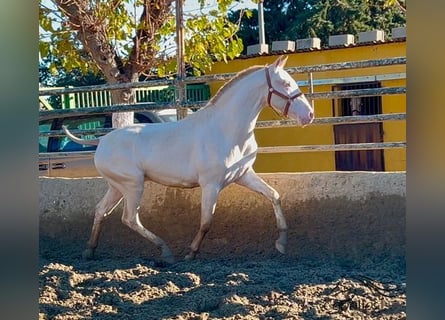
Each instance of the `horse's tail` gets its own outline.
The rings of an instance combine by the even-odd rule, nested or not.
[[[86,145],[98,145],[100,141],[100,139],[99,138],[95,139],[82,139],[75,136],[71,133],[65,125],[63,125],[62,128],[66,135],[73,141],[79,144]]]

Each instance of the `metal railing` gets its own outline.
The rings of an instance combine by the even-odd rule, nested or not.
[[[58,88],[50,89],[52,95],[61,95],[61,109],[68,109],[87,108],[113,106],[110,90],[99,90],[95,89],[91,90],[85,90],[72,92],[71,88]],[[135,95],[136,103],[141,103],[148,102],[157,104],[170,103],[175,103],[176,99],[175,86],[169,85],[171,86],[159,86],[153,87],[135,88]],[[186,102],[207,101],[210,97],[210,88],[205,84],[191,84],[186,86]],[[49,88],[45,88],[40,91],[40,96],[39,100],[46,105],[49,104],[43,98],[42,93],[46,93]],[[48,110],[61,110],[51,106],[45,108]]]
[[[386,59],[366,60],[350,62],[286,68],[290,74],[299,73],[308,73],[308,80],[305,84],[309,86],[309,91],[306,95],[309,100],[326,99],[335,99],[357,97],[365,97],[406,94],[406,87],[393,87],[323,92],[313,92],[313,72],[319,72],[348,70],[361,68],[380,67],[399,65],[406,65],[406,57],[395,57]],[[116,105],[104,107],[96,107],[62,110],[40,111],[39,115],[40,121],[55,116],[63,117],[74,114],[78,115],[133,111],[141,111],[170,108],[187,107],[199,108],[205,105],[206,101],[197,101],[182,103],[175,102],[159,103],[139,103],[131,105]],[[260,147],[258,152],[265,153],[324,151],[364,150],[377,149],[406,148],[406,141],[395,141],[397,142],[365,143],[325,145],[287,146]],[[58,95],[72,93],[107,90],[115,90],[127,88],[146,88],[163,85],[178,85],[174,80],[155,80],[146,82],[113,84],[60,89],[43,88],[39,89],[39,95]],[[364,116],[327,117],[315,119],[312,125],[327,125],[361,123],[381,122],[386,121],[406,121],[406,113],[398,113],[394,114],[380,114]],[[188,77],[183,81],[187,84],[229,80],[238,73],[226,73],[196,77]],[[256,129],[266,128],[287,127],[297,126],[297,122],[292,120],[272,120],[270,121],[257,121]],[[73,133],[92,134],[105,134],[114,129],[98,129],[94,130],[73,130]],[[63,131],[40,132],[40,136],[63,136]],[[327,82],[334,82],[332,78]]]

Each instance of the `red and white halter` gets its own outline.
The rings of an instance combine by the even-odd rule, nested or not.
[[[268,105],[271,106],[274,111],[276,111],[276,110],[271,104],[271,102],[272,94],[276,94],[278,96],[286,100],[287,101],[283,112],[284,117],[288,117],[288,112],[290,105],[292,102],[303,94],[301,91],[291,96],[282,93],[278,91],[274,88],[272,86],[269,72],[269,67],[265,67],[266,75],[267,82],[269,89],[267,100]]]

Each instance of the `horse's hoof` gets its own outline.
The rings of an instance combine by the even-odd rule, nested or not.
[[[285,254],[286,252],[286,245],[285,245],[281,243],[277,240],[275,243],[276,250],[277,249],[281,254]]]
[[[87,249],[85,249],[82,255],[83,259],[86,260],[92,260],[94,257],[94,250],[89,248]]]
[[[195,259],[196,255],[196,253],[192,252],[188,254],[187,254],[184,259],[186,261],[191,261]]]
[[[161,249],[161,256],[160,256],[163,261],[168,264],[173,264],[175,261],[174,257],[172,253],[169,248],[165,245],[163,245]]]
[[[175,260],[173,255],[169,255],[167,256],[161,256],[162,262],[163,260],[166,264],[170,265],[175,263]]]
[[[161,268],[165,268],[171,266],[174,262],[174,260],[167,260],[163,258],[158,258],[160,259],[154,259],[151,265],[153,267]]]

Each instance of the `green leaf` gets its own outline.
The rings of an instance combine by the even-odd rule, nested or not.
[[[155,17],[151,16],[147,19],[140,19],[147,0],[95,1],[87,1],[88,9],[80,8],[82,13],[80,22],[75,19],[71,21],[67,11],[56,7],[59,1],[49,0],[52,9],[47,9],[48,3],[40,0],[39,17],[40,30],[49,33],[51,39],[38,44],[41,57],[50,55],[59,63],[51,66],[51,72],[56,74],[58,68],[61,73],[68,73],[78,69],[84,72],[91,70],[97,70],[104,61],[92,61],[90,55],[86,52],[93,52],[95,48],[103,48],[107,50],[114,50],[121,58],[125,65],[135,63],[134,69],[130,65],[128,70],[141,70],[142,68],[149,73],[156,71],[160,77],[175,73],[176,59],[172,57],[165,63],[159,58],[166,53],[174,56],[174,49],[166,48],[174,41],[175,33],[175,16],[167,9],[164,21],[158,24]],[[227,61],[237,56],[240,52],[238,41],[234,41],[234,35],[237,30],[237,23],[230,22],[227,17],[227,12],[235,0],[217,0],[218,7],[212,7],[210,13],[193,12],[185,21],[185,61],[194,68],[193,72],[198,75],[210,68],[215,59]],[[99,39],[94,48],[84,48],[82,30],[94,30]],[[162,6],[167,5],[172,9],[171,5],[172,1],[151,1],[150,5],[153,10],[162,10]],[[133,40],[138,30],[144,30],[145,37],[141,37],[138,42]],[[70,10],[83,1],[69,1]],[[78,28],[79,25],[89,26],[91,29]],[[199,0],[200,5],[204,7],[206,0]],[[153,65],[152,61],[162,61],[157,65]],[[130,59],[130,55],[143,58]],[[95,58],[102,54],[94,54]],[[153,25],[153,29],[148,28]]]
[[[49,67],[49,70],[51,74],[55,76],[58,75],[58,70],[56,65],[54,64],[56,63],[51,63]]]
[[[40,43],[39,41],[39,52],[41,57],[43,58],[49,56],[50,48],[50,43],[41,41]]]

